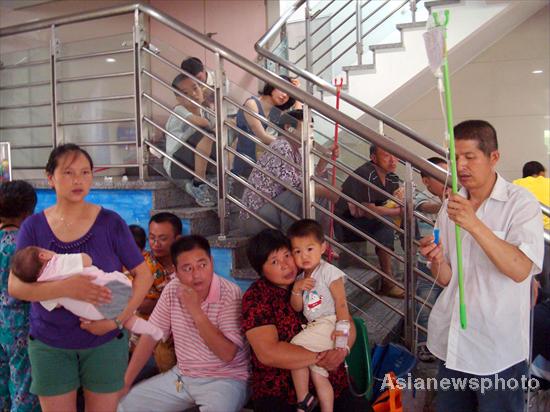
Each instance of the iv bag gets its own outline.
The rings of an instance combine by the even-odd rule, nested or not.
[[[440,26],[436,27],[431,27],[423,34],[425,46],[430,68],[434,75],[438,73],[440,68],[443,64],[443,62],[445,51],[444,27]]]

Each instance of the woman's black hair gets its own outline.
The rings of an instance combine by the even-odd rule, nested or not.
[[[276,87],[268,83],[266,83],[261,91],[259,92],[261,95],[270,96],[272,93],[276,88]],[[296,101],[293,97],[289,96],[289,100],[284,104],[283,105],[275,106],[276,107],[282,111],[288,110],[290,108],[294,105]],[[285,75],[284,75],[279,76],[289,82],[291,82],[291,78]]]
[[[250,265],[260,276],[263,276],[262,269],[263,266],[272,252],[285,248],[291,251],[291,245],[289,240],[281,231],[273,229],[265,229],[250,239],[247,249],[247,254]]]
[[[45,170],[48,175],[53,175],[56,168],[57,168],[59,159],[68,153],[74,153],[78,152],[85,156],[89,163],[92,170],[93,170],[93,162],[91,157],[86,150],[75,144],[71,143],[69,143],[58,146],[51,151]]]
[[[3,182],[0,186],[0,218],[16,218],[23,217],[33,214],[37,201],[36,193],[33,187],[28,183],[22,180]]]

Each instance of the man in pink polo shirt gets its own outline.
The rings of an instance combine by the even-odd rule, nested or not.
[[[181,411],[197,405],[201,411],[240,411],[246,401],[248,393],[247,383],[249,360],[248,346],[240,329],[241,313],[241,292],[238,286],[214,274],[209,242],[201,236],[193,235],[180,238],[171,247],[172,260],[176,265],[176,278],[166,286],[149,320],[163,331],[165,339],[173,333],[177,363],[171,370],[142,382],[129,391],[135,378],[151,354],[156,343],[150,336],[141,336],[125,375],[125,386],[123,394],[127,394],[118,407],[118,412],[129,411],[133,412],[148,411]]]

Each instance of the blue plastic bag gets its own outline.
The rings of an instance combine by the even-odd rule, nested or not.
[[[392,343],[385,345],[377,345],[373,348],[372,355],[373,374],[374,378],[373,399],[377,399],[380,393],[385,374],[392,371],[398,379],[406,377],[408,373],[412,371],[416,364],[416,358],[405,347]]]

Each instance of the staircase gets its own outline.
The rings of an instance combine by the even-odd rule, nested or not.
[[[395,337],[411,346],[414,320],[412,312],[413,234],[411,201],[414,194],[412,183],[413,174],[421,170],[444,181],[445,173],[413,152],[405,150],[384,135],[384,127],[391,127],[422,143],[422,138],[383,114],[373,111],[381,123],[376,129],[368,127],[218,43],[148,5],[137,4],[89,12],[0,29],[0,39],[19,34],[48,29],[51,47],[48,51],[37,56],[29,52],[26,59],[0,68],[2,72],[28,70],[29,76],[24,82],[16,75],[11,83],[3,81],[0,90],[21,90],[25,95],[33,96],[32,89],[40,86],[51,92],[38,94],[35,100],[22,99],[15,102],[16,94],[0,105],[2,111],[21,110],[28,114],[24,125],[6,125],[4,115],[0,127],[1,138],[12,142],[15,153],[27,155],[32,147],[45,155],[56,145],[65,142],[76,142],[94,150],[96,156],[103,156],[102,172],[109,177],[94,182],[94,190],[109,198],[122,198],[129,207],[141,212],[138,222],[129,214],[126,221],[146,226],[144,212],[171,211],[182,219],[186,231],[208,236],[214,250],[217,272],[240,284],[244,290],[254,277],[244,253],[248,239],[239,235],[236,214],[243,207],[238,196],[226,190],[229,178],[239,181],[229,168],[229,156],[240,156],[229,143],[238,131],[230,115],[242,109],[242,97],[256,92],[240,90],[226,75],[223,64],[233,64],[259,81],[270,83],[304,103],[304,110],[315,118],[315,130],[327,130],[325,136],[304,135],[303,144],[304,157],[302,187],[307,188],[317,179],[309,163],[324,156],[312,146],[314,136],[321,142],[332,139],[330,127],[337,121],[346,133],[362,145],[374,143],[397,155],[402,160],[407,171],[404,182],[409,213],[405,229],[400,231],[405,237],[406,250],[395,255],[398,262],[396,270],[403,277],[396,282],[405,287],[409,295],[404,303],[377,296],[376,292],[381,276],[388,276],[379,270],[370,250],[362,257],[346,246],[330,240],[344,255],[353,258],[355,263],[345,265],[348,274],[348,290],[353,313],[363,316],[369,311],[374,316],[367,316],[371,338],[378,342],[387,338],[389,333],[397,331]],[[184,57],[148,36],[144,18],[152,19],[166,28],[208,50],[216,63],[214,73],[215,87],[208,86],[214,95],[214,105],[210,109],[216,116],[216,130],[206,131],[216,142],[217,160],[210,163],[216,168],[216,181],[208,183],[218,194],[218,208],[197,208],[182,189],[182,182],[168,177],[156,158],[160,156],[181,167],[165,150],[164,140],[172,137],[164,129],[166,118],[173,113],[175,91],[171,86],[172,79],[180,72],[179,63]],[[98,21],[115,15],[130,15],[129,26],[119,39],[98,51],[90,48],[84,53],[76,47],[67,47],[58,28],[86,21]],[[311,192],[302,194],[305,216],[330,216],[330,211],[318,203]],[[36,169],[44,167],[44,156],[30,156],[30,165],[22,155],[14,158],[15,173]],[[29,141],[22,144],[13,130],[40,128],[51,131],[50,139],[37,140],[32,133],[24,134]],[[92,61],[96,59],[110,63],[122,56],[125,66],[113,71],[95,71]],[[344,160],[327,160],[337,168],[340,180],[353,173],[353,165]],[[105,156],[105,147],[121,148],[125,156]],[[34,66],[43,67],[39,86],[32,77]],[[124,88],[116,88],[111,81],[115,79],[125,79]],[[141,200],[130,200],[129,189],[138,191]],[[69,75],[65,65],[80,62]],[[92,110],[74,110],[79,105],[92,105]],[[69,129],[82,126],[81,133],[70,134]],[[425,143],[439,154],[444,153],[442,148]],[[102,87],[89,86],[78,89],[79,84],[98,84]],[[33,116],[37,107],[45,111],[39,116]],[[329,189],[339,193],[339,186],[328,185]],[[404,329],[395,327],[404,320]],[[51,192],[44,191],[43,197],[52,196]],[[88,126],[93,126],[92,131],[84,132]],[[116,110],[110,104],[117,101]],[[87,69],[83,74],[76,68]],[[271,149],[256,142],[265,150]],[[116,174],[129,176],[128,180]],[[360,150],[356,155],[365,157]]]
[[[317,2],[308,13],[303,10],[311,2],[301,1],[296,3],[295,11],[276,53],[287,57],[291,63],[329,82],[341,76],[344,80],[344,91],[370,107],[374,107],[392,117],[435,86],[434,76],[429,69],[422,35],[425,31],[427,17],[434,12],[450,11],[450,22],[448,26],[448,51],[451,71],[457,71],[548,3],[541,1],[470,1],[466,0],[406,1],[376,2],[360,0],[349,2]],[[335,105],[335,96],[330,93],[324,93],[320,87],[324,102]],[[347,114],[356,117],[361,114],[350,108],[345,108]],[[307,57],[308,51],[312,54],[308,64]],[[282,46],[287,45],[286,51]]]

